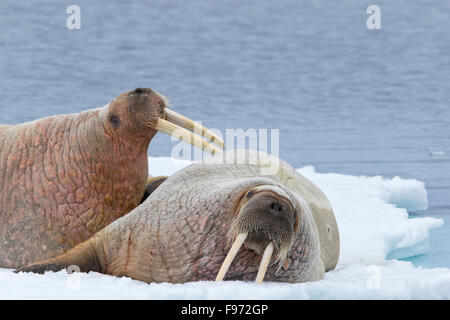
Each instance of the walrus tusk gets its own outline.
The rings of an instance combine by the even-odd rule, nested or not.
[[[221,281],[222,281],[231,264],[245,240],[248,234],[247,232],[243,232],[245,233],[240,233],[236,238],[223,263],[219,271],[215,280],[216,282]]]
[[[255,283],[257,284],[261,284],[263,280],[271,258],[273,251],[273,244],[274,243],[270,242],[265,249],[262,257],[258,272],[256,278]]]
[[[181,140],[189,143],[204,150],[209,153],[214,154],[222,151],[212,144],[205,141],[199,136],[176,124],[160,118],[158,118],[156,124],[148,125],[154,129],[167,134],[175,137]]]
[[[180,125],[180,126],[196,133],[200,133],[201,129],[201,136],[204,137],[210,141],[215,143],[223,149],[225,146],[224,141],[210,130],[197,123],[190,119],[170,109],[167,108],[165,109],[167,117],[166,120],[173,123]]]

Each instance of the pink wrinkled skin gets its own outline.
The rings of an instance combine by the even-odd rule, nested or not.
[[[156,131],[138,124],[133,129],[133,121],[141,115],[131,116],[131,112],[142,112],[134,105],[144,103],[149,106],[157,97],[149,90],[138,96],[132,92],[126,93],[116,98],[109,106],[71,115],[54,116],[14,126],[0,126],[0,267],[15,268],[35,261],[49,258],[60,254],[87,239],[110,223],[136,207],[142,198],[148,173],[147,148]],[[122,120],[123,128],[114,128],[108,120],[109,114],[114,111]]]

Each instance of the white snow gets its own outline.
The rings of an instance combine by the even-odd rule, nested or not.
[[[341,239],[341,254],[337,269],[327,273],[322,281],[296,284],[274,283],[266,282],[258,286],[248,282],[228,281],[220,283],[208,282],[201,282],[182,284],[147,284],[127,278],[118,278],[96,273],[68,275],[65,271],[55,273],[49,272],[44,275],[30,274],[14,274],[12,270],[0,269],[0,299],[218,299],[450,299],[450,268],[427,269],[413,266],[410,262],[395,260],[416,255],[425,251],[428,246],[429,231],[444,224],[442,220],[433,218],[409,218],[407,211],[427,209],[427,194],[424,183],[413,179],[372,177],[317,173],[312,166],[300,168],[299,172],[318,185],[328,197],[333,207],[338,222]],[[149,162],[150,172],[153,176],[162,175],[170,175],[191,163],[189,161],[150,157]]]

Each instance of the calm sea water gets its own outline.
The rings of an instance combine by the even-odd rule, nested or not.
[[[420,1],[302,1],[297,0],[263,1],[154,0],[143,2],[70,0],[20,1],[1,0],[0,5],[0,123],[17,123],[49,115],[79,111],[103,105],[122,92],[142,86],[154,88],[170,98],[176,110],[213,128],[280,128],[280,156],[296,167],[312,164],[318,171],[365,175],[397,176],[425,181],[429,196],[429,209],[413,215],[440,217],[447,224],[431,233],[430,252],[412,259],[414,263],[426,266],[450,266],[450,128],[450,1]],[[174,144],[168,136],[158,135],[151,144],[150,155],[167,156]],[[366,8],[373,3],[381,7],[381,30],[368,31]],[[81,30],[68,30],[66,8],[73,3],[81,7]]]

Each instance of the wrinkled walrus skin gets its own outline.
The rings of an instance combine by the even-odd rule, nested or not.
[[[239,164],[224,164],[212,157],[203,163],[193,164],[171,176],[156,189],[145,202],[128,214],[112,223],[90,239],[58,257],[23,267],[17,271],[42,273],[47,270],[57,271],[76,264],[83,272],[94,271],[116,276],[126,276],[149,283],[154,282],[181,283],[204,280],[214,280],[236,235],[232,232],[234,223],[245,214],[253,216],[248,220],[256,230],[254,239],[249,236],[229,268],[225,280],[255,280],[262,251],[258,249],[258,240],[264,247],[271,239],[275,242],[277,235],[274,231],[293,231],[293,236],[284,257],[271,260],[264,279],[271,281],[292,282],[312,281],[321,279],[326,271],[334,269],[339,258],[339,235],[335,218],[329,202],[319,188],[302,176],[285,162],[259,152],[259,157],[279,162],[277,173],[261,176],[261,163]],[[294,220],[290,214],[285,215],[280,207],[267,206],[263,203],[268,198],[272,198],[278,206],[282,204],[296,215]],[[264,233],[257,234],[264,228],[271,237],[264,240]],[[277,224],[283,226],[284,230],[273,228]]]
[[[75,246],[139,205],[144,194],[148,172],[148,158],[147,151],[150,141],[159,129],[152,128],[159,122],[168,123],[166,114],[171,110],[166,109],[166,99],[152,89],[137,89],[120,95],[105,107],[74,114],[53,116],[12,126],[0,125],[0,268],[14,268],[40,260],[56,256]]]

